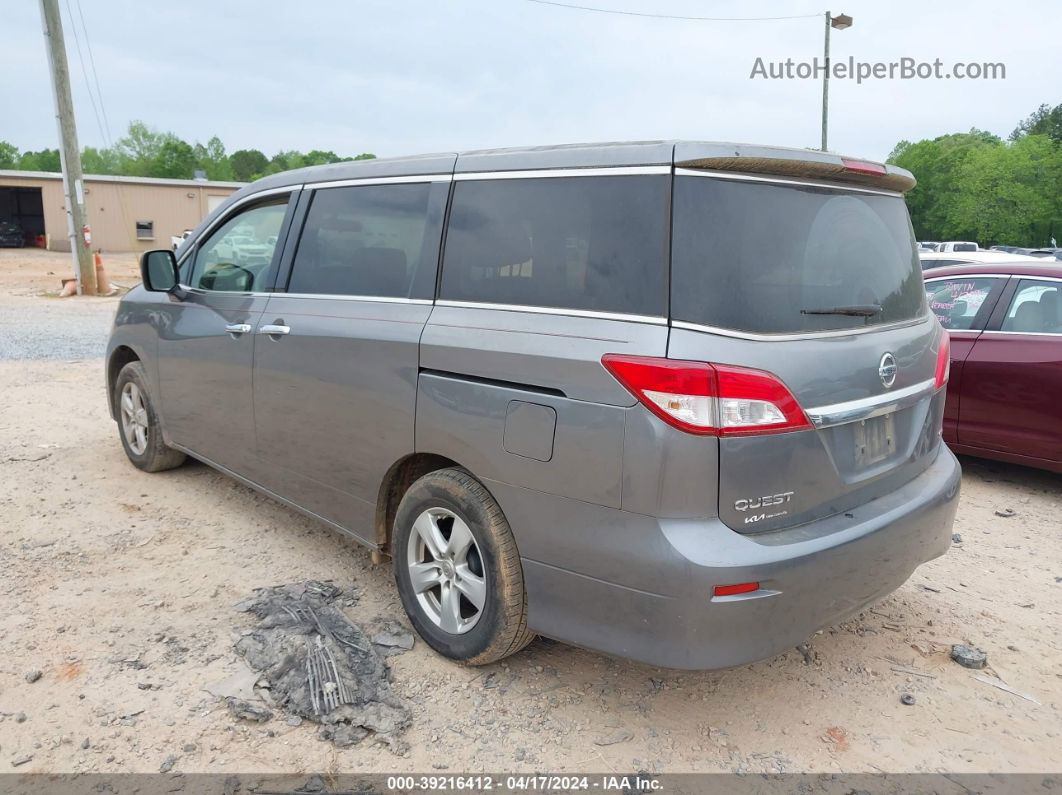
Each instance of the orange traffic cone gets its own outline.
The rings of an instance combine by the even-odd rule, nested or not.
[[[94,261],[96,273],[97,291],[97,295],[112,296],[117,293],[117,289],[110,282],[103,265],[102,254],[102,249],[98,249],[94,256]]]

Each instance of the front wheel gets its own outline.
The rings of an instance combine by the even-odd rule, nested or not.
[[[147,378],[143,365],[138,361],[127,363],[120,371],[115,383],[114,390],[120,435],[123,447],[129,460],[140,469],[149,472],[157,472],[177,467],[185,461],[185,454],[169,447],[164,443],[157,414],[147,389]]]
[[[405,609],[416,631],[431,647],[446,657],[476,665],[494,662],[521,650],[535,637],[527,628],[527,606],[520,560],[512,532],[498,504],[482,484],[462,469],[444,469],[424,475],[409,488],[398,507],[392,541],[392,550],[397,586]]]

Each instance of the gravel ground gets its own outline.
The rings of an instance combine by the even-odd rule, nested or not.
[[[331,581],[353,594],[343,611],[354,622],[395,621],[407,626],[388,566],[373,566],[365,549],[198,463],[151,476],[128,465],[106,412],[98,360],[70,363],[41,358],[0,362],[5,401],[0,427],[0,771],[35,772],[426,772],[540,771],[573,772],[1042,772],[1062,769],[1062,476],[967,459],[956,530],[962,537],[948,554],[921,567],[905,586],[852,620],[820,631],[805,650],[723,672],[681,672],[656,669],[543,640],[503,663],[473,669],[441,659],[422,643],[390,659],[393,692],[412,712],[412,724],[396,748],[367,740],[344,750],[319,739],[312,725],[278,716],[263,724],[238,719],[206,688],[244,670],[233,644],[251,623],[235,606],[259,587],[311,580]],[[114,300],[33,298],[48,287],[46,273],[31,278],[0,256],[0,313],[17,298],[40,338],[33,350],[65,350],[54,332],[83,310],[109,319]],[[971,672],[948,659],[956,642],[987,651],[988,668]],[[90,319],[92,334],[107,324]]]
[[[77,299],[38,299],[0,297],[0,360],[54,359],[71,360],[102,358],[116,307],[115,301],[101,298]]]
[[[77,360],[103,357],[120,294],[139,281],[136,254],[106,255],[104,261],[111,281],[119,286],[119,296],[58,298],[61,280],[73,272],[70,254],[32,249],[6,249],[0,251],[0,361],[43,359]]]

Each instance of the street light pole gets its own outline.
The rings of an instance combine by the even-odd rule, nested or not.
[[[830,55],[830,34],[831,28],[842,30],[852,26],[853,18],[842,13],[834,18],[828,10],[825,14],[825,29],[824,60],[825,66],[823,82],[822,109],[821,151],[826,151],[828,138],[828,107],[829,81],[831,68]]]
[[[40,0],[44,36],[48,54],[60,139],[60,152],[65,198],[68,233],[80,295],[96,295],[96,274],[91,251],[81,236],[87,224],[84,205],[83,177],[73,109],[68,66],[58,0]]]

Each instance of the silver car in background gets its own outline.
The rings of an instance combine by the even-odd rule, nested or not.
[[[904,195],[915,181],[901,169],[825,153],[742,145],[671,141],[500,150],[342,163],[270,176],[237,192],[198,228],[180,252],[150,251],[142,260],[144,283],[122,299],[108,348],[107,396],[129,460],[146,471],[170,469],[192,456],[392,557],[398,590],[414,628],[439,653],[474,664],[493,661],[520,650],[537,634],[662,666],[719,669],[774,655],[895,590],[922,563],[947,551],[959,489],[960,467],[940,439],[949,342],[927,305]],[[266,247],[268,256],[236,257],[233,233]]]

